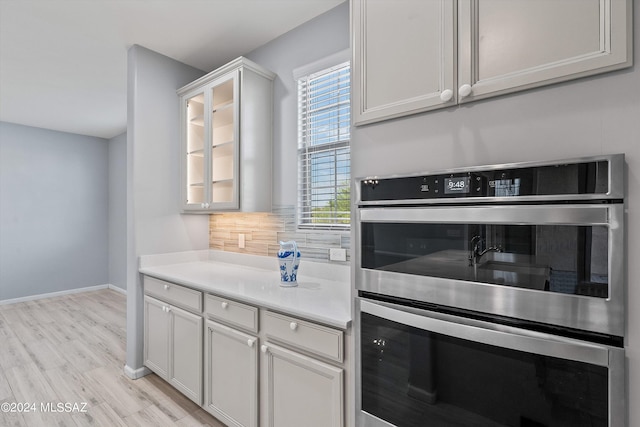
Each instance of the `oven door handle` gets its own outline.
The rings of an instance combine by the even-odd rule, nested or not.
[[[547,224],[580,225],[605,225],[616,226],[623,208],[622,204],[582,204],[580,205],[545,205],[476,206],[436,207],[409,207],[363,208],[358,210],[360,222],[396,223],[454,223],[515,224],[532,225]]]
[[[396,306],[392,304],[381,302],[372,302],[360,299],[360,311],[388,320],[420,329],[466,340],[509,349],[588,363],[605,367],[610,367],[610,351],[607,346],[588,343],[583,341],[502,325],[471,319],[462,318],[405,307]]]

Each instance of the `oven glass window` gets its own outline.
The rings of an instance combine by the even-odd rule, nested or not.
[[[603,226],[538,225],[389,223],[363,223],[361,225],[362,244],[361,267],[369,269],[486,283],[560,293],[605,298],[609,296],[608,228]]]
[[[362,313],[361,318],[361,376],[362,410],[399,427],[448,426],[496,427],[500,426],[537,427],[595,427],[608,425],[608,375],[607,368],[589,364],[496,347],[426,331]]]

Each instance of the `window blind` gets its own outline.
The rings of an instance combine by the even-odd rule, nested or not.
[[[299,193],[298,224],[300,228],[309,228],[322,229],[331,228],[346,229],[350,224],[350,64],[347,62],[303,77],[298,79],[298,149]]]

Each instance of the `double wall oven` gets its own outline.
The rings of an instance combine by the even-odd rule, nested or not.
[[[622,426],[626,423],[624,333],[625,309],[624,156],[619,154],[554,162],[499,165],[442,171],[409,176],[375,177],[356,180],[354,190],[357,202],[355,238],[357,426],[517,426],[521,427]]]

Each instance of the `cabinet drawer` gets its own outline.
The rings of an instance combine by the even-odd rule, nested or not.
[[[291,345],[334,361],[343,362],[344,358],[343,332],[338,330],[277,313],[266,311],[264,315],[263,323],[262,327],[268,337]]]
[[[145,294],[151,295],[165,302],[193,311],[200,313],[202,312],[202,292],[181,286],[176,284],[145,276],[144,279],[144,290]]]
[[[205,298],[205,314],[211,318],[216,319],[224,323],[239,327],[257,333],[258,331],[258,308],[225,298],[207,294]]]

